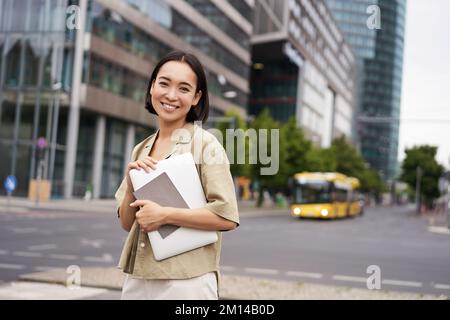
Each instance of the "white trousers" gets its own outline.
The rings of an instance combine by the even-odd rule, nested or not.
[[[131,275],[127,275],[123,286],[121,299],[124,300],[217,300],[218,298],[217,280],[214,272],[210,272],[201,276],[188,279],[163,280],[157,279],[148,280],[142,279],[134,279]]]

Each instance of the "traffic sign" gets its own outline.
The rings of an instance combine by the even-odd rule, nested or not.
[[[10,175],[5,179],[4,183],[4,187],[6,191],[8,194],[13,192],[15,189],[17,184],[17,180],[15,176],[11,175]]]
[[[39,137],[37,141],[37,146],[39,149],[43,149],[47,147],[47,142],[45,138],[43,137]]]

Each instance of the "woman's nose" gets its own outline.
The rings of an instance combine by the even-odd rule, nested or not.
[[[176,88],[169,88],[166,94],[168,99],[173,100],[175,100],[177,97],[176,92]]]

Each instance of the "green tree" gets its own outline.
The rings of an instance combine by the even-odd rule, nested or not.
[[[256,130],[258,134],[258,141],[252,145],[249,146],[249,150],[257,155],[258,155],[256,164],[250,164],[250,176],[253,181],[257,181],[259,187],[258,193],[259,195],[257,205],[261,206],[263,198],[262,191],[266,188],[276,188],[287,184],[286,169],[284,166],[286,153],[285,151],[286,147],[281,132],[279,136],[281,140],[277,141],[272,141],[271,137],[270,130],[279,129],[281,125],[271,117],[269,111],[266,109],[258,115],[251,123],[249,127]],[[261,129],[268,129],[268,135],[267,148],[268,152],[271,152],[273,143],[278,144],[279,151],[278,154],[268,156],[273,158],[278,158],[279,168],[278,174],[272,175],[261,175],[261,169],[268,166],[261,163],[259,156],[259,147],[260,149],[259,140],[259,133]]]
[[[336,172],[336,157],[334,151],[330,148],[320,148],[313,145],[306,155],[306,161],[308,164],[307,171],[314,172]]]
[[[335,157],[336,161],[336,171],[346,175],[355,177],[360,178],[365,169],[364,159],[354,146],[353,146],[346,140],[344,136],[334,139],[330,148]]]
[[[307,156],[312,146],[311,141],[306,138],[302,129],[297,127],[296,122],[294,118],[290,118],[288,122],[281,127],[281,139],[284,146],[284,150],[283,163],[280,163],[280,171],[284,174],[283,178],[285,182],[288,178],[299,172],[309,170],[310,166]]]
[[[248,160],[249,148],[249,142],[247,138],[243,142],[244,149],[239,151],[239,141],[235,138],[233,144],[233,150],[227,150],[227,139],[231,139],[234,137],[228,134],[227,133],[226,129],[242,130],[244,133],[247,129],[247,124],[236,111],[230,111],[226,112],[224,116],[230,119],[230,121],[225,121],[217,123],[217,129],[221,130],[223,141],[223,146],[227,151],[230,163],[230,169],[231,173],[234,177],[245,176],[247,177],[250,176],[250,165]],[[238,162],[238,152],[244,152],[243,156],[246,160],[243,164]]]
[[[366,165],[364,159],[358,150],[347,141],[344,136],[334,139],[330,148],[333,155],[334,153],[336,164],[336,171],[346,175],[355,177],[359,179],[361,184],[361,190],[365,192],[373,192],[377,195],[387,190],[387,187],[377,172]]]
[[[365,168],[365,169],[362,174],[359,178],[361,183],[361,191],[362,191],[366,193],[372,192],[376,194],[374,195],[378,195],[384,192],[385,192],[389,191],[386,185],[377,171],[371,168]]]
[[[432,201],[439,196],[438,181],[444,170],[443,166],[439,164],[436,160],[437,147],[426,145],[422,145],[420,146],[415,146],[405,150],[406,156],[402,164],[402,172],[400,179],[408,184],[414,190],[416,186],[417,168],[420,167],[422,171],[422,175],[420,187],[421,191],[421,195],[427,207],[432,207]]]

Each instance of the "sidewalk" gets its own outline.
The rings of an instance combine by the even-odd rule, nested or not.
[[[42,211],[49,211],[53,212],[64,211],[88,213],[90,212],[110,214],[116,214],[117,206],[115,199],[99,199],[86,201],[82,199],[72,199],[68,200],[60,199],[37,203],[26,198],[15,197],[11,197],[8,205],[8,197],[4,196],[0,196],[0,212],[5,212],[9,211],[11,213],[17,212]],[[285,208],[267,207],[257,208],[254,201],[239,201],[238,203],[239,213],[240,217],[249,217],[275,215],[289,215],[289,209]]]
[[[222,275],[219,294],[221,299],[242,300],[370,300],[425,300],[436,299],[443,300],[450,298],[445,295],[437,295],[364,289],[358,288],[342,287],[290,281],[284,281],[229,275]],[[34,299],[119,299],[124,276],[117,268],[81,268],[81,287],[77,289],[66,288],[65,286],[68,275],[64,269],[57,269],[44,272],[21,275],[18,282],[0,285],[0,299],[7,299],[9,294],[9,298],[21,299],[25,298],[19,291],[34,289],[39,292],[28,292],[29,298]]]

